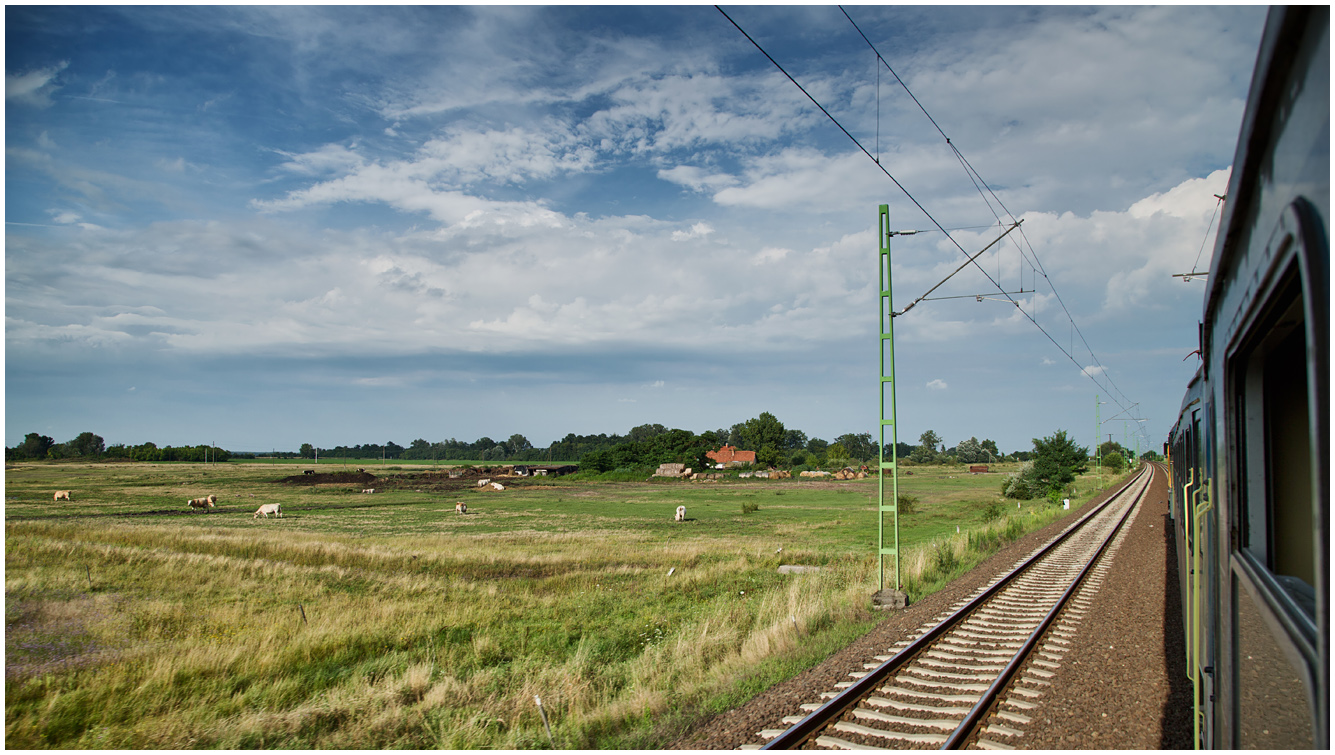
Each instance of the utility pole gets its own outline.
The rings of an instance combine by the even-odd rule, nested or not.
[[[1095,451],[1096,465],[1097,485],[1099,489],[1102,489],[1101,467],[1101,451],[1097,439],[1101,434],[1101,405],[1098,394],[1096,394],[1096,444]]]
[[[897,427],[893,329],[894,310],[892,292],[890,238],[896,234],[889,230],[889,205],[883,204],[878,207],[878,282],[881,287],[878,299],[879,343],[879,378],[878,393],[880,406],[878,468],[878,591],[873,597],[873,603],[884,608],[907,608],[907,595],[901,590],[898,514]],[[894,589],[887,589],[885,582],[885,556],[893,556],[895,576]],[[886,543],[886,513],[891,514],[892,546]],[[889,471],[889,501],[887,501],[887,471]],[[886,428],[890,428],[890,438],[886,437]],[[889,401],[887,413],[887,390]]]

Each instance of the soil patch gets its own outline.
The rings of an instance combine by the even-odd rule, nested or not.
[[[352,484],[368,484],[379,480],[376,476],[368,472],[336,472],[332,473],[321,473],[294,475],[274,481],[279,484],[300,485],[335,484],[343,483]]]

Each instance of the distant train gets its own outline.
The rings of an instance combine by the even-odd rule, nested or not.
[[[1329,90],[1329,6],[1273,8],[1268,16],[1254,72],[1209,275],[1199,339],[1202,366],[1188,388],[1165,449],[1171,466],[1172,510],[1177,540],[1197,746],[1202,748],[1329,749],[1329,458]]]

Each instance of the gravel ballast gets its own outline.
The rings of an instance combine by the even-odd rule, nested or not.
[[[1091,619],[1084,622],[1048,692],[1040,700],[1021,736],[1010,738],[1007,744],[1024,749],[1190,749],[1190,683],[1185,677],[1184,645],[1175,551],[1168,514],[1166,477],[1158,474],[1112,561],[1106,580],[1091,605]],[[889,616],[864,637],[813,668],[766,691],[739,708],[711,718],[668,747],[672,749],[731,749],[768,742],[757,734],[764,729],[787,728],[779,722],[785,716],[802,713],[800,704],[820,701],[820,693],[830,691],[878,654],[883,654],[897,641],[914,638],[949,609],[1013,566],[1074,521],[1070,516],[1011,544],[939,592]],[[1104,499],[1102,495],[1072,515],[1077,516]]]

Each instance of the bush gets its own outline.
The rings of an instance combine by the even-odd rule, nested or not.
[[[1120,472],[1126,466],[1126,462],[1124,458],[1120,453],[1112,452],[1101,459],[1104,466],[1114,473]]]
[[[989,523],[998,519],[1003,515],[1003,506],[998,502],[994,501],[989,503],[982,513],[983,521]]]
[[[916,506],[919,501],[918,497],[901,494],[898,497],[897,505],[899,513],[907,515],[916,513]]]
[[[957,566],[959,562],[951,542],[947,541],[945,542],[937,543],[933,554],[932,563],[939,575],[948,575]]]
[[[1024,462],[1017,471],[1004,479],[1001,489],[1002,495],[1007,498],[1018,500],[1029,500],[1042,493],[1042,483],[1036,478],[1032,462]]]
[[[754,502],[743,502],[741,505],[741,510],[743,514],[749,514],[759,510],[759,505]]]

